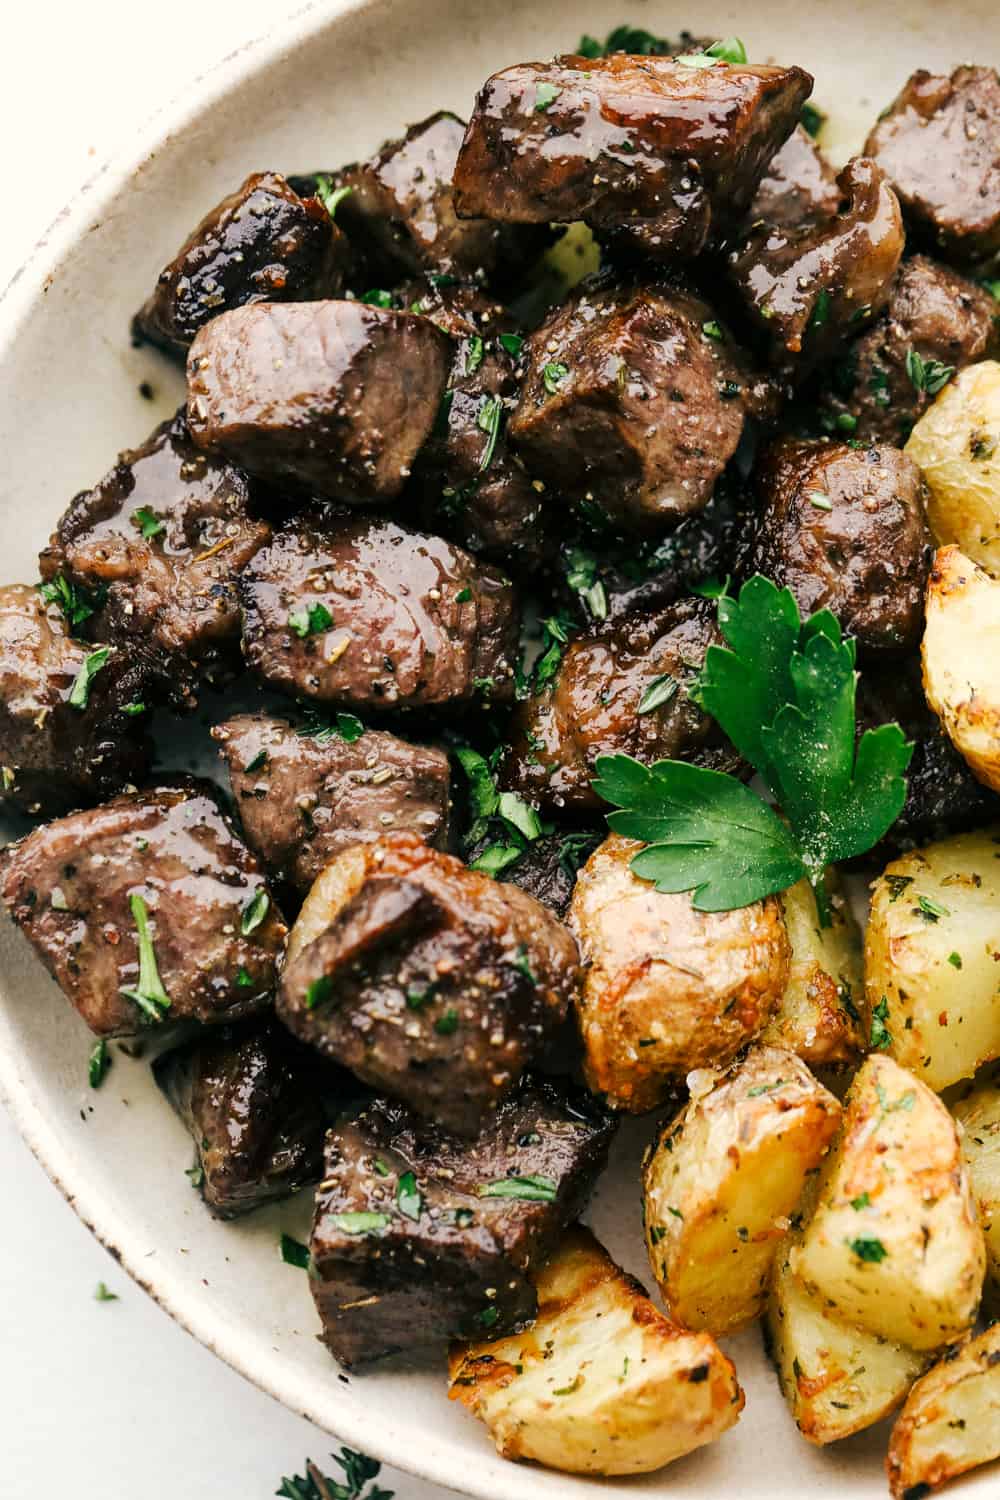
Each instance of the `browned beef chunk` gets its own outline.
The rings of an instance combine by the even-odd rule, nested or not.
[[[904,239],[899,204],[884,175],[872,161],[854,157],[836,179],[845,206],[835,215],[787,227],[773,227],[765,220],[757,224],[729,256],[729,277],[752,322],[756,325],[771,362],[784,373],[800,378],[838,348],[849,330],[856,330],[873,317],[887,301],[903,251]]]
[[[272,1019],[257,1023],[214,1028],[185,1045],[161,1055],[154,1066],[157,1079],[195,1141],[202,1197],[215,1216],[230,1219],[320,1180],[322,1174],[323,1144],[327,1123],[352,1093],[348,1077],[320,1060]]]
[[[300,484],[323,496],[358,504],[392,501],[404,487],[414,461],[436,418],[453,352],[451,341],[428,318],[388,311],[357,302],[322,301],[310,303],[257,305],[221,315],[201,330],[188,358],[188,414],[192,436],[199,447],[216,449],[265,480]]]
[[[413,835],[400,833],[347,851],[340,909],[325,932],[289,958],[277,1002],[280,1016],[297,1035],[377,1089],[383,1090],[454,1132],[471,1136],[561,1027],[578,980],[578,955],[574,939],[546,908],[515,886],[502,884],[429,847]]]
[[[674,519],[705,507],[720,474],[737,447],[748,412],[764,410],[768,394],[706,302],[679,285],[624,290],[602,280],[584,285],[567,303],[556,309],[526,343],[528,365],[520,403],[509,424],[509,436],[531,473],[570,497],[596,506],[607,518],[628,531],[661,531]]]
[[[949,76],[934,75],[922,69],[914,73],[870,134],[864,150],[880,164],[897,191],[911,232],[943,258],[965,267],[992,261],[1000,250],[1000,79],[993,68],[960,66]]]
[[[347,242],[318,197],[300,197],[279,173],[251,174],[237,191],[222,200],[203,219],[159,277],[155,289],[134,319],[133,331],[182,358],[200,329],[220,313],[255,302],[295,302],[336,295],[341,285],[348,257]]]
[[[307,724],[298,728],[282,718],[244,714],[217,725],[211,732],[221,745],[248,843],[272,873],[306,891],[324,866],[346,846],[394,831],[411,831],[435,846],[444,846],[448,839],[450,770],[447,755],[440,750],[410,743],[385,732],[364,729],[351,715]]]
[[[703,70],[665,58],[616,54],[600,59],[567,56],[548,63],[523,63],[493,75],[480,90],[455,171],[455,200],[459,214],[523,223],[584,221],[612,246],[661,262],[697,256],[709,240],[743,217],[769,161],[793,130],[813,80],[799,68],[717,65]]]
[[[50,822],[6,850],[2,861],[2,898],[65,994],[94,1032],[103,1036],[130,1036],[167,1020],[229,1021],[269,1006],[286,929],[255,859],[236,834],[209,788],[194,782],[176,782],[122,795],[103,805]]]
[[[70,635],[71,628],[89,608],[81,595],[66,588],[45,591],[62,600],[65,614],[35,587],[15,584],[0,588],[0,802],[12,803],[31,813],[55,813],[105,797],[146,772],[152,748],[143,726],[150,672],[141,654],[95,649]]]
[[[845,351],[832,374],[824,402],[836,422],[845,413],[854,418],[856,435],[875,442],[905,442],[913,426],[950,373],[982,359],[995,358],[1000,351],[1000,303],[981,285],[920,254],[902,264],[889,304],[877,322]],[[914,379],[911,350],[928,366],[939,366],[930,379]]]
[[[183,698],[199,675],[216,679],[238,663],[240,622],[236,581],[240,570],[272,533],[269,525],[254,513],[250,484],[242,470],[193,446],[183,411],[158,427],[141,447],[122,454],[114,468],[92,489],[75,496],[39,559],[42,578],[51,581],[62,575],[73,585],[101,592],[105,606],[87,625],[88,636],[120,645],[124,651],[140,645],[167,671],[174,699]]]
[[[417,1121],[404,1107],[379,1099],[328,1136],[324,1180],[318,1193],[311,1245],[313,1273],[310,1281],[330,1352],[347,1367],[448,1339],[512,1331],[534,1317],[537,1304],[529,1273],[548,1257],[562,1229],[580,1213],[604,1164],[615,1126],[613,1119],[588,1096],[540,1082],[527,1083],[498,1107],[472,1141],[457,1141],[434,1126]]]
[[[770,229],[793,229],[805,223],[820,220],[836,213],[841,199],[835,172],[807,131],[799,124],[772,159],[756,193],[747,216],[749,225],[761,220]]]
[[[924,485],[915,463],[899,449],[884,446],[861,449],[838,443],[783,439],[772,445],[760,458],[754,477],[762,507],[750,568],[791,589],[804,616],[822,608],[830,609],[865,653],[896,652],[915,648],[923,632],[924,594],[932,552],[924,514]]]
[[[324,519],[314,516],[279,531],[246,568],[240,583],[244,612],[244,650],[251,667],[268,683],[293,695],[347,707],[393,709],[467,703],[481,694],[508,700],[513,692],[513,666],[518,650],[518,614],[513,589],[501,573],[440,538],[410,531],[389,520]]]
[[[624,753],[645,761],[674,757],[732,770],[737,760],[712,721],[690,699],[686,687],[700,670],[708,645],[721,643],[710,604],[688,598],[652,614],[621,615],[570,641],[552,678],[518,706],[511,732],[511,744],[499,772],[500,783],[551,810],[587,811],[603,805],[590,788],[596,760],[601,754]]]

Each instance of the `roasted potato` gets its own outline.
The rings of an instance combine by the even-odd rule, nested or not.
[[[760,1042],[789,1049],[812,1067],[836,1065],[855,1061],[862,1054],[863,1038],[859,1008],[862,987],[862,942],[860,932],[832,870],[827,881],[831,902],[832,924],[824,929],[819,922],[814,893],[806,879],[779,895],[791,949],[789,978],[775,1014],[760,1033]]]
[[[996,1324],[945,1357],[914,1385],[893,1428],[886,1461],[892,1500],[917,1500],[950,1479],[1000,1457],[1000,1324]]]
[[[697,1094],[647,1153],[644,1165],[644,1224],[649,1261],[670,1315],[684,1326],[723,1336],[755,1318],[763,1311],[772,1264],[803,1191],[807,1175],[818,1167],[838,1126],[842,1107],[791,1051],[760,1046],[703,1093]]]
[[[939,544],[953,543],[992,574],[1000,577],[1000,364],[991,360],[967,367],[948,384],[913,429],[905,450],[921,470],[928,488],[927,515]]]
[[[810,1292],[823,1298],[831,1315],[915,1350],[933,1350],[964,1335],[975,1320],[985,1275],[985,1249],[954,1119],[931,1089],[886,1055],[870,1055],[857,1074],[848,1096],[841,1134],[822,1171],[815,1210],[792,1257],[792,1268]]]
[[[774,897],[731,912],[706,913],[695,910],[688,894],[664,894],[633,874],[628,864],[640,844],[613,834],[596,849],[579,873],[567,922],[579,941],[585,967],[578,1017],[585,1051],[584,1070],[589,1086],[617,1108],[638,1114],[655,1107],[667,1097],[673,1085],[694,1068],[726,1065],[772,1016],[788,981],[790,948],[780,905]]]
[[[975,1088],[951,1108],[960,1126],[960,1140],[967,1165],[973,1194],[986,1244],[987,1265],[994,1296],[1000,1295],[1000,1079]]]
[[[979,780],[995,791],[1000,791],[1000,584],[953,546],[937,551],[928,583],[922,657],[924,689],[929,704],[949,738]]]
[[[653,1471],[716,1438],[736,1422],[745,1400],[732,1364],[708,1334],[681,1330],[654,1307],[639,1283],[616,1266],[587,1230],[570,1230],[553,1259],[535,1277],[539,1306],[537,1320],[527,1332],[491,1342],[453,1347],[450,1357],[450,1394],[486,1423],[499,1452],[505,1457],[531,1459],[552,1468],[593,1475],[625,1475]]]
[[[1000,831],[995,829],[951,837],[892,860],[875,884],[865,943],[865,991],[871,1047],[886,1051],[937,1091],[972,1075],[980,1065],[1000,1055],[1000,843]]]

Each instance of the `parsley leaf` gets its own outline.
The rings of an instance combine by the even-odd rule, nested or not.
[[[270,897],[265,887],[259,887],[242,910],[240,927],[243,936],[249,936],[261,925],[267,915],[270,905]]]
[[[165,524],[151,508],[143,506],[137,509],[130,517],[132,524],[138,527],[144,539],[151,539],[166,530]]]
[[[907,353],[905,363],[906,371],[915,389],[933,396],[940,392],[955,374],[955,367],[945,365],[938,361],[931,359],[925,361],[912,346]]]
[[[478,1186],[476,1190],[478,1196],[486,1198],[503,1198],[524,1201],[555,1201],[558,1189],[555,1181],[547,1176],[537,1175],[525,1175],[492,1181]]]
[[[566,364],[559,361],[550,361],[543,366],[542,377],[544,389],[550,395],[554,395],[563,379],[569,374],[569,368]]]
[[[326,605],[321,602],[315,602],[289,613],[287,620],[289,626],[299,638],[304,639],[313,634],[321,633],[334,625],[333,617]]]
[[[104,667],[114,651],[114,647],[106,646],[97,649],[86,656],[72,685],[68,699],[69,706],[84,712],[88,706],[91,686],[94,678]]]
[[[58,606],[69,626],[76,627],[83,623],[102,607],[106,599],[107,590],[102,587],[87,590],[81,585],[71,581],[60,572],[52,580],[39,585],[39,591],[45,602]]]
[[[163,1018],[163,1012],[171,1006],[171,1001],[164,988],[159,974],[153,942],[149,931],[147,907],[144,898],[136,893],[129,897],[129,903],[136,929],[139,958],[139,974],[137,986],[129,988],[121,988],[120,993],[125,997],[131,999],[150,1020],[160,1022]]]
[[[733,37],[717,41],[705,49],[702,53],[681,55],[676,57],[676,62],[685,66],[704,69],[723,62],[734,64],[747,64],[747,55],[745,47],[740,39]]]
[[[347,743],[353,743],[365,733],[365,725],[353,714],[339,713],[331,720],[312,708],[306,712],[303,723],[296,730],[297,737],[312,738],[320,744],[325,744],[336,737]]]
[[[605,620],[608,614],[608,604],[605,586],[598,576],[598,560],[593,554],[579,548],[573,548],[566,558],[566,580],[568,587],[577,593],[591,617],[597,620]]]
[[[315,195],[324,206],[331,220],[335,218],[336,210],[340,203],[355,190],[349,185],[344,185],[334,188],[330,177],[324,174],[317,174],[315,188]]]
[[[802,106],[800,121],[805,131],[813,138],[817,138],[827,118],[825,113],[812,104],[808,102]]]
[[[888,1028],[889,1014],[888,998],[884,994],[873,1009],[869,1045],[873,1051],[888,1050],[892,1044],[892,1037]]]
[[[877,1264],[887,1257],[888,1252],[880,1239],[872,1236],[861,1236],[847,1242],[850,1248],[860,1261]]]
[[[280,1239],[280,1255],[283,1262],[301,1269],[308,1269],[310,1261],[310,1253],[307,1246],[286,1233],[282,1233]]]
[[[502,399],[498,396],[485,398],[479,410],[477,421],[478,428],[487,434],[487,440],[479,465],[479,472],[482,473],[488,470],[493,459],[500,429],[503,407]]]
[[[538,82],[536,87],[534,108],[536,112],[546,112],[562,91],[560,87],[546,81]]]
[[[88,1063],[88,1079],[90,1087],[96,1090],[101,1086],[107,1073],[111,1066],[112,1059],[108,1049],[106,1039],[102,1037],[95,1044],[90,1053]]]
[[[343,1483],[323,1475],[312,1461],[307,1461],[305,1476],[284,1477],[276,1494],[284,1500],[360,1500],[366,1485],[379,1474],[381,1467],[379,1462],[361,1453],[345,1447],[337,1454],[331,1455],[343,1472]],[[393,1500],[394,1492],[372,1485],[364,1496],[364,1500]]]
[[[419,1221],[423,1208],[423,1199],[418,1189],[415,1174],[411,1171],[407,1171],[399,1177],[397,1189],[397,1203],[401,1214],[415,1222]]]
[[[636,711],[638,716],[643,716],[668,703],[676,696],[678,689],[677,679],[669,673],[663,673],[653,678],[643,692]]]

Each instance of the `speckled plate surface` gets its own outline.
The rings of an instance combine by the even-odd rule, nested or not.
[[[437,107],[467,114],[477,85],[497,66],[571,49],[582,31],[601,35],[624,20],[660,31],[742,35],[753,58],[799,62],[816,74],[816,101],[832,115],[824,144],[842,160],[914,66],[949,68],[960,60],[1000,61],[1000,16],[994,0],[811,3],[807,0],[759,0],[755,6],[583,0],[573,4],[515,0],[357,0],[305,8],[277,33],[236,53],[133,139],[128,155],[104,170],[59,219],[0,301],[0,500],[5,580],[36,578],[35,556],[71,494],[101,475],[119,449],[136,442],[180,399],[181,379],[151,352],[130,348],[127,321],[162,265],[204,210],[254,169],[300,170],[353,159]],[[562,1500],[595,1484],[499,1460],[480,1426],[446,1398],[443,1359],[345,1379],[319,1344],[306,1278],[277,1257],[279,1229],[305,1237],[310,1195],[231,1227],[209,1220],[183,1173],[191,1158],[188,1138],[159,1095],[144,1064],[120,1057],[99,1095],[86,1087],[89,1035],[5,917],[0,924],[0,1093],[52,1178],[130,1273],[202,1342],[271,1394],[348,1443],[444,1485],[496,1500]],[[727,1343],[748,1393],[741,1423],[717,1444],[645,1480],[602,1482],[608,1494],[660,1489],[681,1497],[864,1500],[884,1495],[885,1429],[875,1429],[828,1452],[809,1448],[793,1429],[754,1330]],[[625,1131],[590,1211],[597,1232],[624,1265],[648,1279],[639,1231],[638,1156],[655,1122],[641,1119]],[[963,1483],[962,1497],[996,1495],[998,1476],[990,1470]],[[155,387],[155,409],[137,393],[143,379]]]

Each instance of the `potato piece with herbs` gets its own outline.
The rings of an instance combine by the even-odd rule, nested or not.
[[[687,1328],[707,1330],[718,1336],[732,1332],[758,1316],[764,1307],[772,1264],[803,1192],[808,1174],[818,1167],[840,1122],[841,1106],[791,1051],[759,1046],[704,1093],[697,1094],[648,1151],[644,1162],[645,1230],[649,1261],[670,1315]]]
[[[651,1472],[722,1435],[737,1420],[745,1400],[732,1364],[709,1335],[680,1329],[654,1306],[639,1283],[615,1265],[589,1232],[579,1227],[566,1235],[556,1254],[535,1277],[539,1306],[537,1319],[525,1333],[494,1341],[453,1347],[449,1360],[450,1394],[484,1422],[503,1457],[527,1459],[568,1472],[597,1475],[621,1475]]]
[[[976,1087],[953,1107],[952,1111],[960,1126],[960,1139],[968,1170],[973,1194],[985,1239],[988,1271],[994,1293],[1000,1296],[1000,1078],[993,1082]]]
[[[1000,792],[1000,584],[954,547],[944,547],[936,554],[928,583],[925,631],[922,644],[923,683],[928,704],[940,720],[946,734],[980,782]]]
[[[916,424],[904,450],[920,467],[928,489],[927,518],[940,545],[953,544],[995,576],[1000,576],[1000,363],[989,359],[965,368],[944,387],[935,401]]]
[[[930,1088],[887,1056],[876,1054],[868,1057],[852,1083],[840,1137],[822,1172],[816,1208],[792,1257],[792,1269],[810,1292],[823,1298],[830,1314],[882,1337],[917,1350],[933,1350],[964,1335],[972,1325],[978,1309],[985,1271],[985,1249],[954,1119]]]
[[[996,1324],[949,1355],[914,1385],[893,1429],[886,1461],[893,1500],[918,1500],[948,1480],[1000,1457],[1000,1324]]]
[[[598,847],[580,870],[567,922],[580,944],[586,972],[577,1011],[585,1050],[584,1072],[591,1091],[604,1094],[613,1107],[637,1114],[656,1107],[691,1069],[726,1065],[773,1015],[788,978],[789,944],[780,905],[774,897],[729,912],[695,911],[689,894],[665,894],[632,873],[629,862],[641,845],[613,834]]]
[[[791,948],[789,979],[775,1014],[759,1036],[762,1044],[787,1048],[812,1067],[852,1063],[859,1057],[864,1043],[859,1009],[863,987],[861,933],[843,897],[834,871],[826,878],[831,901],[831,926],[820,926],[814,893],[805,879],[779,896]]]
[[[980,1065],[1000,1055],[1000,843],[1000,829],[958,835],[906,853],[890,863],[875,884],[865,944],[865,989],[871,1048],[886,1051],[936,1091],[973,1075]]]

